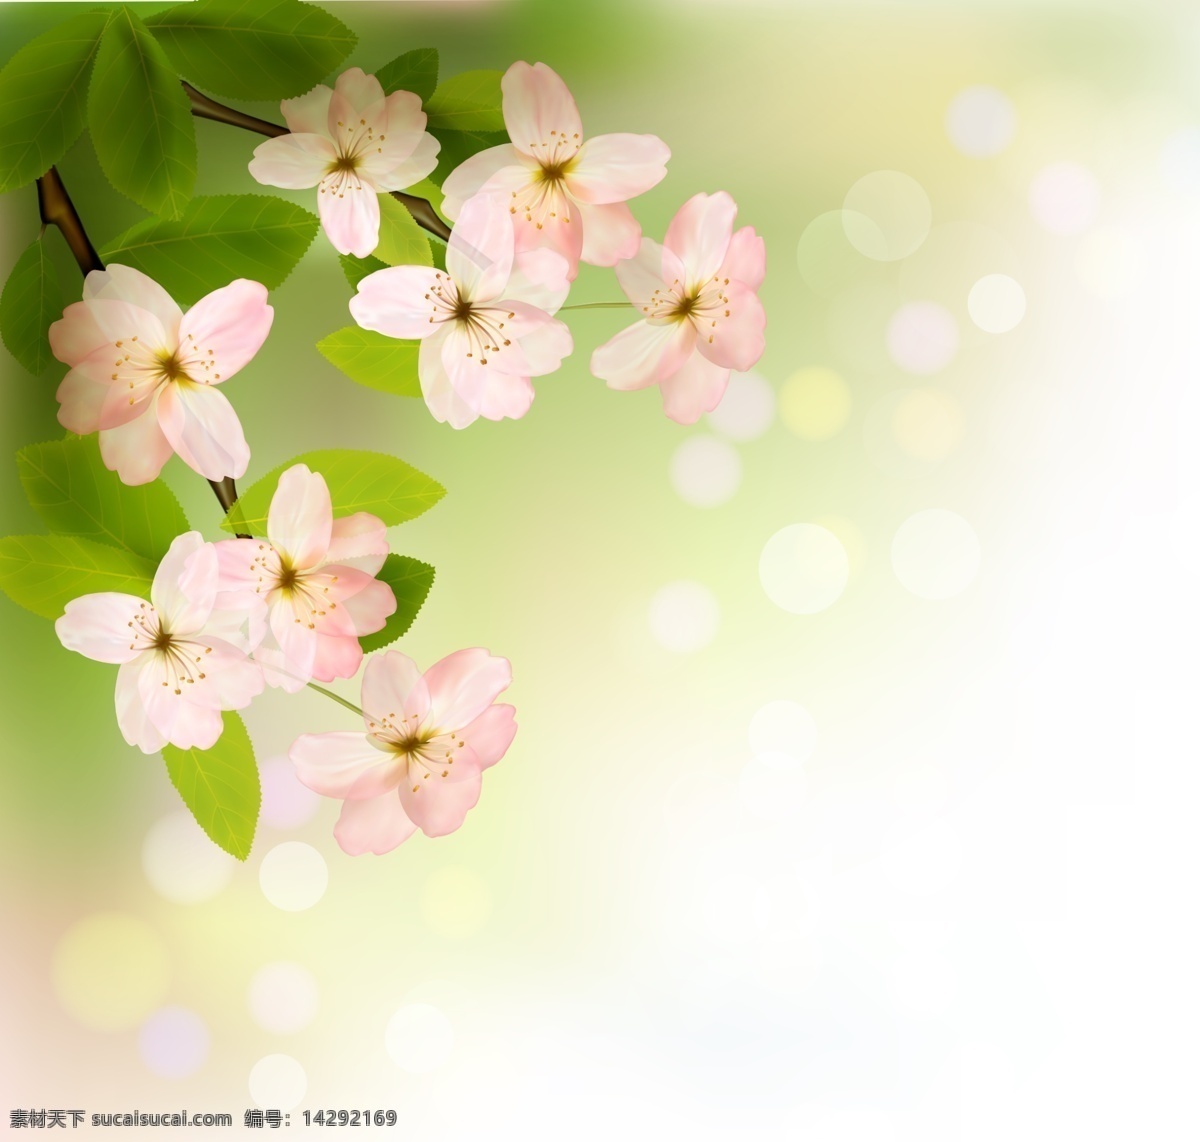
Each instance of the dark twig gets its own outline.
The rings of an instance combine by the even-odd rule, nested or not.
[[[191,102],[191,109],[194,116],[234,126],[272,138],[288,134],[287,128],[241,112],[217,102],[197,90],[185,81],[181,83]],[[394,190],[391,195],[406,207],[418,225],[444,242],[449,242],[451,230],[437,214],[431,203],[422,198]]]

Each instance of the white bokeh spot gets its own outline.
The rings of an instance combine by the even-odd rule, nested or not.
[[[148,831],[142,846],[141,863],[146,878],[159,895],[172,902],[182,904],[194,904],[210,899],[222,891],[230,882],[239,863],[234,857],[218,848],[203,831],[188,811],[182,810],[159,819]]]
[[[264,965],[253,976],[247,989],[247,1004],[252,1018],[259,1027],[276,1034],[288,1034],[300,1031],[311,1023],[319,1008],[319,989],[315,978],[311,972],[300,964],[288,961],[279,961]]]
[[[1016,129],[1016,114],[1011,100],[1002,92],[993,87],[978,85],[963,89],[954,96],[946,110],[945,129],[952,144],[961,153],[973,158],[985,158],[994,156],[1006,149],[1011,142]]]
[[[315,905],[325,893],[328,883],[328,868],[321,854],[310,845],[296,841],[287,841],[275,846],[263,858],[259,871],[260,888],[269,902],[284,911],[303,911]]]
[[[306,1071],[297,1060],[286,1054],[271,1054],[260,1059],[251,1070],[248,1082],[250,1096],[258,1107],[265,1109],[293,1110],[304,1100],[308,1087]]]
[[[830,607],[843,594],[849,575],[849,562],[846,550],[834,534],[827,529],[810,523],[788,525],[774,534],[763,547],[759,563],[760,582],[771,601],[784,610],[798,614],[814,614]]]
[[[710,643],[715,636],[720,620],[720,608],[715,596],[708,588],[694,581],[683,580],[665,584],[651,599],[648,616],[651,633],[656,642],[665,649],[677,653],[690,653],[702,649]]]
[[[1000,334],[1010,331],[1020,323],[1026,311],[1026,299],[1024,291],[1018,282],[1005,274],[990,274],[980,278],[972,287],[967,299],[968,310],[973,322],[985,332]]]
[[[902,305],[893,315],[886,330],[886,342],[889,356],[898,367],[909,373],[920,375],[934,374],[945,368],[955,356],[960,341],[957,325],[953,317],[943,306],[931,301],[914,301]]]
[[[975,531],[962,516],[944,509],[929,509],[914,514],[902,523],[894,536],[891,552],[893,569],[900,582],[915,595],[928,600],[941,600],[957,596],[967,589],[977,576],[981,563],[981,547]]]
[[[734,447],[716,436],[692,436],[680,443],[673,453],[669,467],[669,474],[672,486],[684,501],[696,507],[713,507],[727,502],[736,492],[742,477],[741,459]]]
[[[713,429],[732,440],[743,443],[757,439],[765,433],[773,422],[775,411],[775,393],[769,382],[756,372],[739,373],[732,372],[726,391],[717,407],[707,414],[707,421]]]

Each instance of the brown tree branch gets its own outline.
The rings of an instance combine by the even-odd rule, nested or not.
[[[43,225],[53,225],[61,232],[85,278],[91,271],[103,271],[105,265],[87,235],[77,211],[55,167],[51,167],[37,182],[39,213]],[[227,477],[219,481],[208,481],[223,510],[226,514],[237,498],[237,491],[234,479]],[[239,538],[252,538],[247,535],[239,535]]]
[[[287,128],[233,109],[215,101],[200,92],[185,81],[180,81],[191,102],[191,109],[194,116],[238,127],[271,138],[278,137],[289,133]],[[427,200],[398,191],[391,191],[391,196],[405,205],[418,225],[444,242],[449,241],[451,231]]]

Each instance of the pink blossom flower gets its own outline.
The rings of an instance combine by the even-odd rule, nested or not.
[[[262,670],[246,656],[254,642],[246,627],[256,626],[256,616],[224,612],[217,607],[217,552],[196,531],[177,536],[156,571],[148,601],[128,594],[106,592],[86,595],[69,602],[54,628],[64,646],[96,661],[119,665],[115,695],[117,720],[126,742],[152,754],[169,742],[181,748],[207,749],[214,745],[223,729],[220,711],[245,708],[263,689]]]
[[[425,131],[427,119],[417,95],[401,90],[386,96],[377,78],[353,67],[340,75],[333,89],[321,84],[305,95],[280,103],[290,133],[268,140],[257,147],[248,170],[259,183],[290,189],[318,187],[318,210],[326,234],[338,252],[364,257],[377,247],[380,215],[377,193],[404,189],[420,181],[435,169],[440,143]]]
[[[657,136],[620,133],[584,139],[580,115],[573,97],[561,78],[544,63],[516,62],[508,69],[502,81],[504,119],[511,143],[491,148],[469,158],[445,179],[443,211],[452,219],[457,218],[466,202],[480,191],[502,195],[516,229],[518,250],[549,246],[567,258],[571,280],[576,276],[579,261],[608,267],[636,253],[641,230],[625,202],[655,186],[665,176],[670,150]]]
[[[358,325],[396,338],[421,339],[418,370],[425,401],[436,419],[461,429],[480,416],[490,419],[519,418],[527,412],[535,395],[530,378],[554,371],[574,347],[568,327],[551,316],[561,305],[569,289],[566,260],[551,250],[537,250],[515,257],[513,232],[506,211],[492,199],[482,195],[465,205],[451,234],[446,257],[447,271],[415,266],[387,267],[363,278],[349,307]]]
[[[264,285],[241,278],[205,296],[185,314],[164,289],[145,274],[123,265],[111,265],[104,271],[91,271],[84,280],[83,301],[70,305],[48,331],[53,355],[71,367],[57,391],[60,424],[80,435],[99,431],[100,451],[106,465],[131,486],[155,479],[174,450],[197,473],[211,480],[242,476],[251,456],[238,417],[228,401],[216,388],[248,363],[264,342],[274,320]]]
[[[371,659],[364,672],[362,697],[365,731],[301,735],[288,753],[303,784],[323,795],[345,799],[334,835],[342,849],[352,855],[389,852],[419,828],[429,837],[442,836],[459,828],[481,793],[482,771],[498,762],[510,746],[516,731],[513,706],[492,704],[511,681],[510,662],[477,648],[453,652],[422,674],[409,657],[394,649]]]
[[[265,599],[267,629],[254,654],[268,684],[294,693],[314,678],[323,681],[354,675],[363,657],[359,636],[380,631],[397,606],[391,587],[375,578],[389,552],[384,523],[365,511],[334,520],[330,494],[324,477],[297,463],[282,474],[268,510],[267,539],[234,539],[215,544],[220,570],[221,605],[230,609],[251,608]]]
[[[696,195],[683,205],[669,225],[663,246],[644,238],[636,257],[618,264],[615,272],[628,299],[644,317],[593,351],[590,370],[614,389],[633,390],[659,383],[667,417],[687,425],[715,407],[723,396],[731,370],[745,371],[755,364],[764,350],[765,314],[756,293],[765,275],[765,244],[750,226],[733,231],[737,206],[726,192]]]

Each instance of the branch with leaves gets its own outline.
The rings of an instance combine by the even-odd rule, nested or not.
[[[477,648],[454,652],[424,672],[391,644],[407,632],[433,585],[433,567],[390,551],[386,530],[423,513],[445,494],[440,484],[396,457],[348,449],[301,454],[237,492],[252,455],[224,384],[253,365],[275,318],[269,300],[323,228],[353,289],[350,325],[322,339],[316,348],[352,379],[373,389],[423,399],[433,417],[454,427],[526,415],[534,398],[532,379],[555,371],[574,349],[564,305],[581,263],[614,267],[634,322],[591,354],[591,371],[617,391],[659,385],[667,415],[686,425],[717,405],[733,369],[749,369],[763,352],[765,244],[750,227],[734,228],[737,207],[726,193],[694,195],[681,206],[660,244],[644,236],[627,203],[665,178],[669,149],[654,135],[585,136],[576,103],[561,78],[544,63],[439,78],[435,49],[408,50],[371,74],[351,66],[326,83],[356,44],[354,34],[330,14],[299,0],[194,0],[144,19],[125,6],[75,14],[18,51],[0,73],[0,190],[36,182],[41,230],[17,261],[0,298],[0,335],[18,361],[40,376],[57,360],[69,368],[55,392],[66,437],[18,453],[21,485],[50,533],[0,539],[0,591],[54,624],[62,645],[117,669],[116,715],[125,740],[147,753],[162,751],[171,781],[212,840],[243,859],[253,843],[260,797],[252,745],[238,714],[266,687],[317,690],[362,719],[355,731],[299,735],[289,753],[301,782],[344,803],[334,835],[347,853],[388,852],[418,829],[434,837],[458,828],[479,798],[483,772],[505,755],[517,730],[512,707],[496,701],[512,680],[508,661]],[[195,196],[197,117],[262,136],[246,168],[259,185],[312,190],[318,213],[262,192]],[[95,248],[56,167],[86,128],[107,180],[151,215]],[[228,538],[205,541],[158,475],[173,453],[211,484]],[[81,301],[65,297],[43,237],[50,226],[60,233],[85,279]],[[218,101],[279,99],[285,127]],[[361,707],[319,684],[356,675],[363,663]]]

